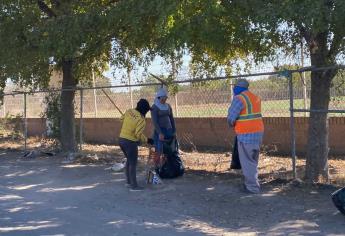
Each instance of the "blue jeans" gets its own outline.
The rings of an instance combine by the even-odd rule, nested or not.
[[[163,141],[160,141],[159,138],[159,134],[155,129],[153,138],[155,147],[156,148],[156,152],[161,153],[159,154],[163,153]],[[165,139],[167,140],[172,139],[174,134],[174,130],[172,129],[161,128],[161,130],[163,134]]]

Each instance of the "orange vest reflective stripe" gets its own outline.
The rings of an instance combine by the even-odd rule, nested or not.
[[[244,106],[245,107],[241,110],[239,118],[236,121],[235,126],[235,130],[236,134],[245,134],[250,133],[263,132],[264,131],[264,127],[262,119],[261,108],[261,100],[259,97],[248,91],[245,91],[235,97],[239,98],[242,102]]]

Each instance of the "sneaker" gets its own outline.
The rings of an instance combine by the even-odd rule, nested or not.
[[[248,190],[246,186],[245,185],[244,183],[241,188],[241,192],[245,193],[246,194],[260,194],[260,191],[256,192],[255,192]]]
[[[135,186],[137,187],[131,187],[130,190],[132,192],[137,192],[145,190],[144,189],[144,188],[140,186]]]
[[[131,186],[128,182],[127,184],[126,182],[125,187],[130,188]]]

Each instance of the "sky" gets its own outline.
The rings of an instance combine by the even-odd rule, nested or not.
[[[241,68],[240,71],[236,72],[236,75],[241,74],[257,73],[266,72],[270,72],[274,71],[274,67],[278,65],[289,64],[295,64],[302,65],[300,57],[301,56],[289,57],[281,53],[277,53],[277,57],[272,61],[265,62],[258,65],[254,65],[247,71],[244,70],[244,63],[239,60],[238,64]],[[158,75],[169,75],[169,67],[162,58],[156,57],[148,68],[146,72]],[[127,72],[124,70],[117,70],[114,74],[114,69],[112,66],[108,71],[104,72],[105,76],[111,79],[111,85],[124,85],[120,78],[124,75],[124,79],[127,83]],[[189,77],[188,74],[189,63],[191,60],[191,55],[184,55],[182,59],[183,63],[181,69],[179,72],[179,76],[184,78]],[[144,68],[140,66],[136,66],[136,70],[131,73],[132,84],[137,84],[143,81],[143,76]],[[304,55],[304,66],[310,65],[309,59]],[[219,76],[224,76],[224,72],[219,71]],[[253,77],[249,79],[256,79]]]
[[[157,75],[167,75],[169,74],[168,65],[166,65],[165,61],[160,57],[156,57],[152,62],[150,66],[147,68],[147,72],[150,73]],[[120,81],[121,76],[125,75],[128,73],[124,70],[116,70],[115,74],[114,72],[115,67],[109,67],[111,68],[107,71],[102,73],[113,81],[110,82],[114,85],[124,84]],[[142,77],[145,70],[144,67],[140,66],[136,65],[138,66],[135,66],[135,71],[131,72],[131,76],[133,83],[138,83],[140,82]],[[179,72],[186,74],[186,71],[188,71],[188,65],[191,59],[191,57],[187,55],[184,55],[182,60],[183,62],[181,69]]]

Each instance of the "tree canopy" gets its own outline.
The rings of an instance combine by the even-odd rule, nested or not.
[[[54,69],[61,69],[63,73],[63,88],[75,88],[79,81],[89,76],[91,70],[102,71],[109,62],[115,66],[131,67],[133,61],[146,65],[157,55],[169,60],[179,58],[185,49],[191,53],[196,70],[201,67],[218,65],[229,66],[234,58],[252,58],[254,62],[261,62],[268,59],[280,49],[292,52],[301,41],[305,41],[312,66],[319,67],[337,64],[337,59],[345,52],[345,1],[327,0],[189,0],[178,1],[158,0],[84,0],[78,1],[56,0],[2,0],[0,6],[0,87],[4,88],[7,77],[25,87],[34,88],[48,85],[50,72]],[[307,178],[316,181],[320,175],[327,177],[328,170],[327,165],[328,144],[327,111],[330,99],[330,87],[337,70],[311,71],[311,109],[324,111],[320,112],[311,111],[307,163]],[[67,139],[75,137],[73,125],[70,121],[74,119],[73,102],[75,92],[67,91],[61,94],[62,111],[65,115],[61,122],[66,150],[72,150],[76,144]]]

